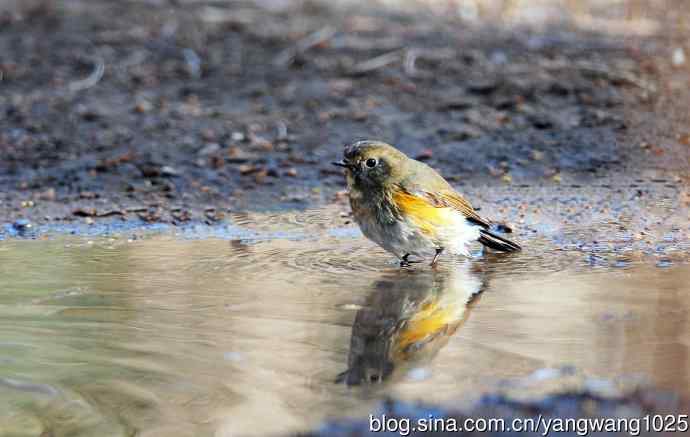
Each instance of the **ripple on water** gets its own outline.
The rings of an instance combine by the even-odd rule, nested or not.
[[[237,226],[244,227],[257,231],[261,231],[268,232],[276,230],[285,231],[297,231],[301,232],[306,229],[310,232],[324,232],[333,227],[343,223],[347,221],[340,216],[340,211],[335,205],[327,208],[273,213],[246,212],[236,213],[232,213],[228,216],[230,221]]]
[[[193,257],[179,269],[188,273],[198,272],[217,273],[226,273],[235,277],[241,276],[246,279],[263,278],[274,276],[286,278],[296,273],[313,275],[315,277],[322,275],[334,275],[351,273],[374,272],[398,265],[394,258],[363,238],[339,238],[325,234],[312,240],[276,239],[249,242],[242,240],[221,241],[196,243],[204,246],[204,251]],[[191,248],[189,253],[195,253],[197,249]]]
[[[367,244],[361,245],[349,245],[341,243],[335,249],[326,247],[309,249],[305,248],[298,252],[290,254],[285,260],[285,265],[290,268],[299,270],[306,273],[312,272],[330,275],[380,271],[390,267],[391,256]]]
[[[136,431],[124,422],[114,409],[102,409],[88,398],[71,389],[64,389],[58,386],[11,378],[0,378],[0,405],[4,406],[0,413],[0,436],[21,436],[66,435],[75,436],[106,435],[115,437],[132,435]]]
[[[394,260],[387,254],[368,244],[356,245],[335,240],[330,244],[326,245],[316,244],[295,244],[287,248],[268,247],[260,251],[259,256],[247,258],[245,264],[248,270],[263,274],[272,270],[278,271],[283,275],[297,272],[301,274],[322,275],[335,275],[368,272],[375,272],[390,267]]]

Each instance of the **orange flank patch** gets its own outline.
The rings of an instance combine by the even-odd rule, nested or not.
[[[448,208],[438,207],[433,205],[426,200],[424,198],[403,192],[395,192],[393,195],[393,200],[403,216],[410,220],[419,227],[423,233],[432,237],[436,235],[438,227],[452,226],[455,212]]]
[[[438,341],[446,342],[462,322],[463,318],[458,318],[457,312],[457,308],[452,307],[439,307],[437,299],[424,305],[407,323],[404,329],[400,332],[393,350],[394,357],[399,360],[404,360],[408,358],[408,354],[418,352],[417,348],[427,346]]]
[[[456,321],[453,316],[450,308],[439,308],[436,301],[424,306],[408,323],[405,330],[400,335],[400,346],[402,350],[412,343],[416,343],[426,338],[434,335],[443,329],[450,323]]]

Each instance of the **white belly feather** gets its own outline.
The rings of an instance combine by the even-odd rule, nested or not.
[[[407,254],[423,257],[433,256],[437,248],[442,247],[447,252],[470,257],[468,245],[479,238],[479,227],[467,221],[461,213],[449,208],[444,208],[448,215],[448,224],[442,227],[436,227],[436,233],[433,238],[421,231],[417,224],[409,219],[404,219],[391,225],[383,225],[376,221],[366,220],[359,222],[360,227],[364,235],[399,258]]]

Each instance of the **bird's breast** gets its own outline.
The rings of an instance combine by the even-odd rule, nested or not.
[[[358,222],[367,221],[372,221],[382,225],[387,225],[392,224],[400,219],[398,210],[392,199],[391,193],[382,190],[380,191],[376,190],[364,191],[355,186],[351,186],[349,192],[349,199],[353,214]]]

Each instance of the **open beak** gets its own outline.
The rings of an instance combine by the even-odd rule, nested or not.
[[[332,162],[333,165],[350,169],[352,166],[349,162],[345,160],[341,160],[341,161]]]

